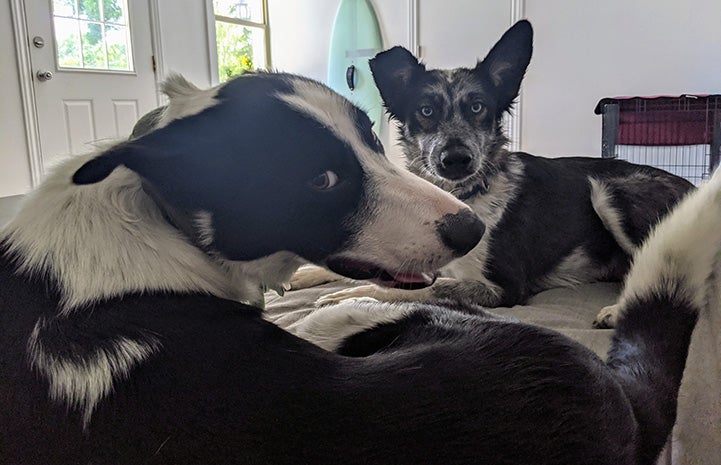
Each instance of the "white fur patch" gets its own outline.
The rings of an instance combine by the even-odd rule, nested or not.
[[[611,195],[608,191],[606,184],[593,178],[589,178],[591,189],[591,198],[592,206],[606,228],[612,235],[621,248],[631,256],[637,248],[623,229],[621,217],[617,209],[612,206]]]
[[[287,94],[277,94],[278,98],[293,108],[306,114],[317,121],[350,146],[371,183],[372,209],[363,219],[363,225],[358,224],[359,234],[347,254],[348,257],[379,264],[390,270],[433,271],[449,261],[454,253],[441,241],[436,229],[436,222],[444,215],[457,213],[466,206],[447,192],[393,164],[383,155],[376,152],[363,141],[350,102],[316,82],[299,79],[290,81],[294,92]]]
[[[359,231],[351,248],[357,250],[358,259],[383,264],[386,269],[393,270],[403,269],[412,272],[426,272],[436,270],[454,258],[454,252],[443,243],[437,231],[437,224],[445,215],[457,213],[467,207],[461,202],[435,186],[407,172],[400,170],[396,173],[372,171],[374,204],[363,225],[359,225]]]
[[[587,282],[591,282],[599,278],[602,271],[598,269],[598,265],[592,262],[582,247],[577,247],[574,251],[563,259],[554,270],[541,280],[538,287],[538,291],[556,287],[566,287],[575,286]]]
[[[121,337],[114,339],[108,348],[98,348],[88,354],[80,354],[76,357],[62,357],[47,352],[39,335],[46,321],[41,317],[37,322],[28,340],[27,349],[31,366],[42,374],[50,384],[49,393],[51,400],[62,402],[81,411],[84,429],[88,426],[94,409],[101,400],[112,392],[114,381],[127,376],[132,369],[156,352],[160,347],[159,341],[149,337],[142,341]]]
[[[293,92],[288,94],[278,94],[279,99],[297,110],[307,114],[333,133],[340,139],[348,143],[356,154],[360,155],[370,150],[363,141],[356,126],[351,103],[347,100],[329,89],[315,82],[302,79],[293,79],[289,82],[293,88]]]
[[[162,86],[162,90],[170,99],[166,109],[158,121],[156,128],[161,128],[167,125],[174,120],[197,114],[208,108],[217,104],[216,96],[221,85],[207,89],[201,89],[188,81],[183,76],[176,74],[169,76]]]
[[[276,254],[247,263],[227,262],[209,256],[192,244],[184,235],[167,223],[158,207],[142,188],[140,178],[133,172],[121,166],[102,182],[79,186],[72,183],[72,174],[96,153],[71,158],[59,166],[26,200],[24,207],[0,234],[0,238],[8,240],[11,253],[17,254],[20,272],[51,276],[59,283],[62,312],[68,312],[80,306],[130,293],[143,292],[199,292],[248,303],[262,304],[262,293],[267,288],[281,288],[300,263],[300,259],[289,253]]]
[[[721,170],[717,169],[710,181],[693,191],[674,208],[669,215],[656,226],[634,258],[633,265],[625,283],[625,288],[620,299],[621,307],[625,309],[625,302],[634,297],[643,297],[657,290],[662,290],[667,286],[677,284],[686,293],[688,298],[700,309],[706,306],[708,281],[718,260],[721,247]]]
[[[467,202],[473,211],[479,216],[486,226],[486,232],[478,245],[466,255],[455,260],[441,270],[443,276],[464,280],[480,281],[492,292],[500,297],[502,291],[500,287],[486,278],[485,275],[493,233],[510,203],[516,197],[518,190],[517,179],[523,176],[524,166],[518,160],[509,155],[507,170],[500,173],[493,180],[488,187],[488,191],[484,194],[471,197]]]
[[[212,213],[207,211],[200,211],[195,213],[193,221],[198,242],[205,247],[210,247],[214,240],[215,232],[213,228],[213,224]]]
[[[347,300],[337,305],[324,307],[314,311],[283,329],[326,350],[335,351],[346,338],[380,324],[395,322],[411,312],[410,307],[388,303],[381,303],[371,298],[363,298],[352,300]]]
[[[293,274],[305,261],[291,252],[281,251],[259,259],[245,262],[224,260],[217,260],[229,279],[234,285],[235,299],[261,309],[265,308],[265,300],[264,293],[268,290],[272,290],[280,295],[284,294],[287,285],[290,281]]]

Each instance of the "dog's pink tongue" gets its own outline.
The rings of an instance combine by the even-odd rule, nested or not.
[[[390,273],[393,277],[395,281],[402,283],[410,284],[415,283],[421,283],[429,285],[433,284],[434,280],[434,277],[428,274],[424,273],[417,274],[413,273],[400,272],[398,273]]]

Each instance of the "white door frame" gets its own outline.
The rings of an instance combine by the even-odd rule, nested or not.
[[[522,150],[521,143],[523,86],[521,85],[520,91],[512,112],[507,120],[508,125],[507,128],[508,136],[510,140],[509,147],[510,151],[518,151]],[[511,25],[520,20],[525,18],[525,0],[511,0],[510,23]]]
[[[18,77],[20,81],[21,97],[31,179],[31,187],[36,188],[42,180],[44,172],[36,100],[33,84],[33,76],[25,6],[25,0],[10,0],[17,63]],[[152,52],[155,60],[155,75],[156,81],[161,81],[165,76],[160,29],[158,0],[148,0],[149,4]],[[158,104],[162,104],[162,97],[156,90]]]

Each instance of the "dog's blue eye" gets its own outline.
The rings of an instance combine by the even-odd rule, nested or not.
[[[421,107],[421,114],[426,117],[430,117],[433,113],[433,108],[429,106],[425,106]]]
[[[476,114],[481,112],[483,108],[483,106],[480,102],[476,102],[471,105],[471,111]]]
[[[324,190],[329,189],[333,187],[338,183],[339,179],[337,174],[332,171],[328,170],[323,173],[317,176],[310,181],[310,185],[315,189],[320,190]]]

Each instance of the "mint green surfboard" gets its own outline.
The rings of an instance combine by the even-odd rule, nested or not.
[[[331,36],[328,73],[328,86],[346,97],[359,107],[364,110],[375,124],[374,128],[378,132],[384,112],[380,95],[376,87],[367,61],[382,50],[382,39],[379,24],[374,10],[369,0],[342,0],[337,11]]]

